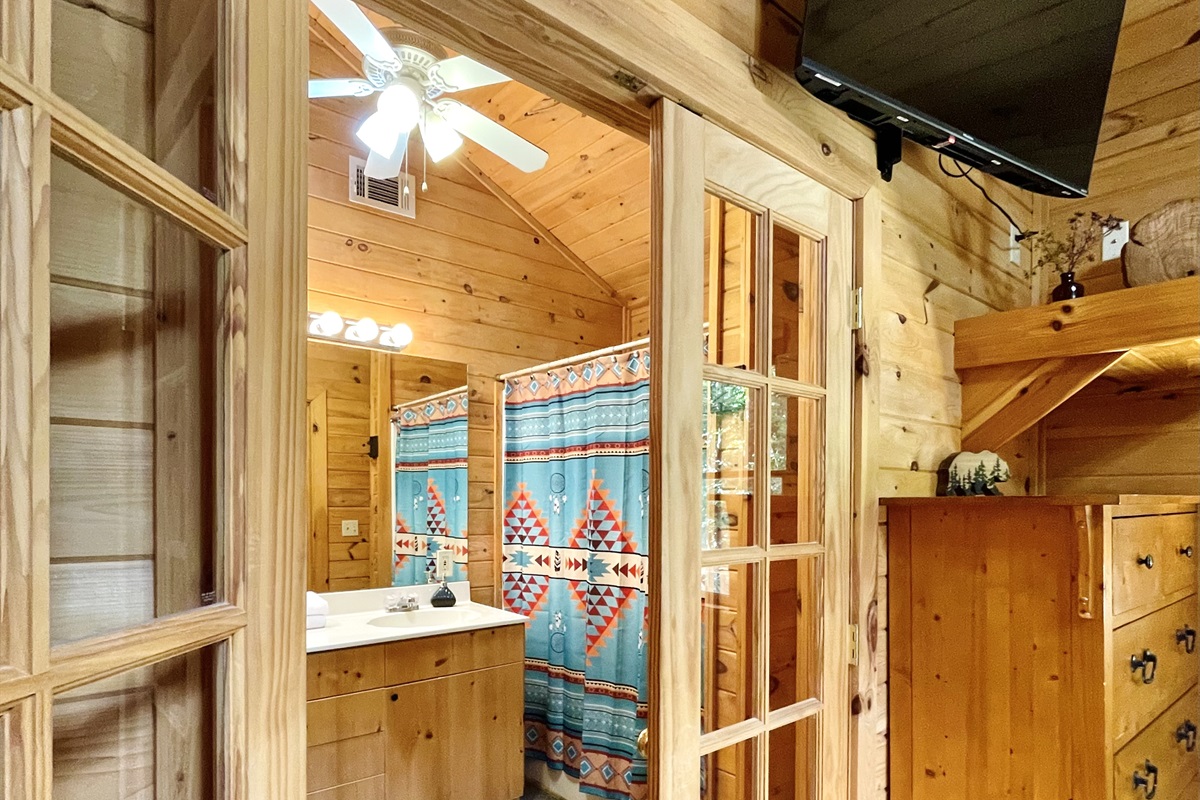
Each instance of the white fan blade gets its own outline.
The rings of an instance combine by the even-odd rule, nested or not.
[[[525,172],[533,172],[545,166],[548,156],[546,152],[477,111],[455,100],[440,100],[436,105],[436,110],[452,128]]]
[[[314,79],[309,81],[308,88],[308,98],[315,98],[348,97],[346,96],[365,97],[377,91],[373,85],[363,79]]]
[[[318,9],[333,22],[360,52],[383,65],[399,69],[400,65],[393,49],[384,37],[352,0],[312,0]]]
[[[468,57],[460,55],[443,60],[435,64],[430,71],[430,77],[442,84],[447,92],[453,92],[503,82],[510,80],[507,76]]]
[[[383,156],[372,149],[369,154],[365,164],[364,173],[367,177],[377,179],[388,179],[397,177],[400,172],[407,149],[407,135],[403,135],[390,157]]]

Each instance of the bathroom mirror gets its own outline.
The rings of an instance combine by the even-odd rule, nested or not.
[[[426,555],[444,546],[456,552],[453,579],[466,575],[466,521],[467,421],[464,407],[468,370],[466,364],[315,340],[308,342],[307,377],[308,456],[307,463],[309,549],[308,588],[319,592],[375,588],[427,581]],[[414,483],[420,483],[423,491],[413,492]],[[434,539],[425,537],[432,524]]]

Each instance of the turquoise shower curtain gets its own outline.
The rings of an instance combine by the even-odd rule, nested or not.
[[[639,349],[509,380],[505,386],[504,451],[503,600],[507,609],[530,616],[526,634],[526,754],[576,778],[583,793],[617,800],[646,797],[645,764],[636,750],[637,736],[646,727],[647,545],[649,456],[649,353]]]
[[[450,580],[465,580],[467,556],[467,394],[464,390],[401,406],[393,416],[395,436],[393,586],[404,586],[425,583],[432,581],[437,551],[447,547],[454,552],[454,568]]]

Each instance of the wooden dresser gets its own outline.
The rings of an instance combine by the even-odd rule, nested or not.
[[[1132,496],[896,499],[885,501],[888,530],[890,778],[892,800],[980,800],[997,797],[1091,800],[1195,800],[1200,797],[1200,717],[1197,580],[1200,570],[1196,498]]]

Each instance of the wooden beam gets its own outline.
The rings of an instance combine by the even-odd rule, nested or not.
[[[315,6],[309,4],[309,28],[310,34],[329,50],[350,69],[353,76],[361,76],[363,68],[362,54],[335,29],[331,30],[328,24],[328,20]]]
[[[960,370],[1028,360],[1125,351],[1133,348],[1198,337],[1200,330],[1200,275],[1147,286],[1120,290],[1044,306],[1037,306],[961,320],[955,324],[955,367]]]
[[[244,331],[246,359],[245,390],[248,402],[244,491],[247,543],[244,562],[246,630],[231,640],[229,662],[245,679],[227,688],[234,695],[226,701],[244,712],[244,753],[245,784],[233,787],[236,797],[299,800],[305,796],[305,557],[305,314],[307,206],[307,119],[308,31],[306,5],[292,0],[258,0],[236,3],[247,31],[246,144],[246,227],[252,237],[244,251],[246,322]]]
[[[963,410],[962,448],[971,451],[994,450],[1029,428],[1119,360],[1125,354],[1107,352],[1067,358],[1052,358],[1019,364],[972,368],[963,372]],[[1018,369],[1025,374],[1014,381],[1013,374]]]
[[[469,172],[488,190],[554,249],[570,264],[583,274],[609,296],[618,299],[618,294],[612,285],[590,267],[551,231],[539,221],[514,198],[468,158],[460,155],[455,158]]]
[[[674,2],[651,3],[640,0],[371,0],[366,4],[379,7],[418,26],[453,48],[490,61],[530,85],[606,120],[645,97],[665,97],[684,105],[853,200],[861,197],[877,182],[873,142],[866,130],[808,93],[790,76],[757,61]],[[504,31],[505,46],[498,48],[485,32]]]
[[[700,483],[694,479],[694,466],[702,460],[693,417],[676,411],[701,407],[703,359],[695,338],[703,323],[704,122],[684,109],[664,99],[655,106],[652,147],[652,297],[651,353],[657,376],[651,383],[651,461],[649,558],[658,566],[650,570],[649,741],[649,783],[651,800],[696,797],[700,794],[699,744],[700,718],[696,711],[701,689],[700,662],[700,593],[695,590],[701,564],[693,533],[700,528]]]

